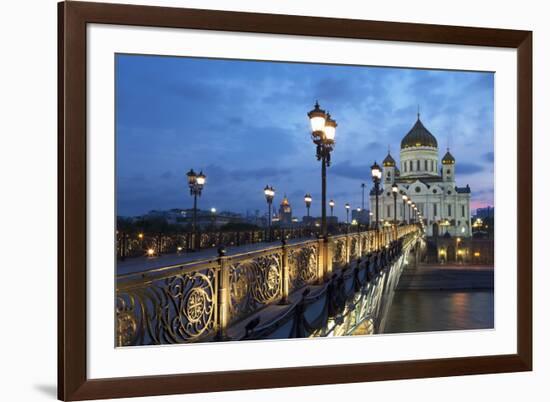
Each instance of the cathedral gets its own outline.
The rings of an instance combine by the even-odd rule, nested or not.
[[[455,159],[448,149],[440,162],[437,139],[426,128],[421,121],[419,114],[417,120],[412,128],[401,141],[400,162],[396,162],[389,152],[383,161],[381,185],[379,195],[379,206],[378,215],[381,223],[387,222],[391,223],[394,219],[394,197],[392,191],[392,184],[397,184],[399,191],[397,198],[397,221],[401,222],[408,219],[408,207],[403,205],[402,195],[407,195],[416,205],[424,220],[427,236],[436,236],[471,237],[472,231],[470,219],[470,187],[457,187],[455,179]],[[375,209],[375,189],[370,192],[370,200],[371,210]]]

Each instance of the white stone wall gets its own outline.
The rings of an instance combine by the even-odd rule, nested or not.
[[[417,180],[409,184],[398,184],[400,190],[412,199],[424,217],[428,236],[433,236],[433,223],[445,220],[454,221],[454,225],[439,227],[439,235],[444,235],[447,231],[452,236],[471,237],[470,212],[470,194],[460,194],[455,192],[455,182],[438,182],[426,184],[419,180]],[[391,186],[384,186],[384,192],[379,197],[379,218],[381,222],[394,221],[394,199],[391,190]],[[397,221],[403,221],[403,203],[400,193],[397,198]],[[369,199],[374,221],[375,213],[375,198],[373,194]],[[408,219],[408,205],[405,210]]]
[[[400,171],[400,177],[403,178],[421,176],[437,177],[439,174],[440,165],[437,148],[427,147],[415,147],[413,148],[406,148],[401,150],[399,167]]]

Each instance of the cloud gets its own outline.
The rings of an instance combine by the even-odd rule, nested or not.
[[[457,160],[456,172],[466,176],[474,194],[490,197],[485,191],[492,190],[492,177],[488,173],[493,162],[493,74],[464,72],[267,62],[259,62],[152,56],[118,55],[116,75],[117,204],[124,214],[139,214],[148,210],[190,205],[185,175],[189,168],[202,169],[207,176],[207,184],[200,205],[242,212],[252,208],[266,209],[262,189],[267,183],[277,188],[277,200],[287,191],[298,217],[304,208],[303,195],[309,191],[318,201],[320,189],[320,169],[310,137],[307,114],[317,98],[338,122],[336,145],[332,155],[333,164],[328,171],[328,197],[336,200],[338,212],[345,217],[344,204],[361,205],[361,181],[371,185],[370,166],[375,160],[381,163],[390,145],[394,159],[399,159],[400,140],[415,123],[418,104],[424,125],[439,139],[441,157],[447,143]],[[465,185],[459,176],[459,186]]]
[[[456,164],[455,173],[463,175],[467,175],[477,173],[483,171],[483,167],[481,165],[474,163],[465,162],[461,162]]]
[[[348,161],[344,161],[332,166],[330,172],[341,177],[353,179],[366,180],[370,177],[370,165],[353,165]]]
[[[159,176],[163,179],[171,179],[174,175],[172,171],[166,171]]]
[[[494,152],[492,151],[485,153],[482,156],[483,160],[487,161],[488,162],[493,163],[494,161]]]

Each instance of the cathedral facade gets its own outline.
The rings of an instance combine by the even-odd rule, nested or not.
[[[381,223],[391,223],[396,217],[398,222],[406,221],[409,217],[408,206],[403,204],[402,196],[407,195],[416,205],[423,218],[426,229],[427,236],[434,236],[471,237],[472,231],[470,213],[470,203],[471,193],[469,185],[458,187],[455,180],[455,160],[448,148],[443,158],[439,159],[438,143],[436,137],[429,132],[423,124],[418,114],[417,122],[401,141],[399,162],[396,162],[389,152],[383,162],[383,174],[380,188],[378,214]],[[392,186],[395,182],[399,190],[397,197],[397,217],[394,216],[394,197],[392,191]],[[374,188],[370,194],[370,203],[373,214],[372,218],[375,219],[375,193]]]

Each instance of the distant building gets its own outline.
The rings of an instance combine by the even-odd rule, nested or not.
[[[400,158],[399,165],[389,153],[383,161],[383,171],[382,184],[379,195],[378,214],[380,221],[393,221],[396,217],[398,222],[408,219],[408,207],[404,207],[402,201],[402,194],[406,194],[416,205],[424,220],[427,236],[454,236],[469,237],[473,234],[470,222],[470,203],[471,191],[469,185],[458,187],[455,180],[455,159],[448,150],[439,162],[437,138],[429,132],[420,120],[419,116],[414,125],[401,141]],[[394,213],[394,200],[392,190],[392,183],[397,184],[399,190],[397,202],[397,218]],[[371,209],[375,208],[375,193],[373,188],[370,195],[370,201]]]
[[[488,207],[482,208],[477,208],[476,211],[474,218],[484,219],[489,218],[494,218],[494,207],[486,206]]]
[[[369,224],[370,216],[369,217],[370,211],[366,209],[356,208],[358,209],[353,209],[351,212],[351,221],[355,220],[356,222],[360,224],[367,225]]]
[[[285,194],[283,199],[280,205],[279,210],[278,220],[279,224],[284,225],[291,225],[292,223],[292,209],[286,194]]]
[[[229,223],[240,223],[245,221],[242,215],[228,211],[215,212],[211,210],[203,210],[197,209],[197,226],[200,228],[214,227],[218,228]],[[159,218],[164,219],[167,223],[172,224],[185,226],[192,225],[193,219],[193,209],[176,209],[164,210],[152,210],[140,217],[145,220]]]

